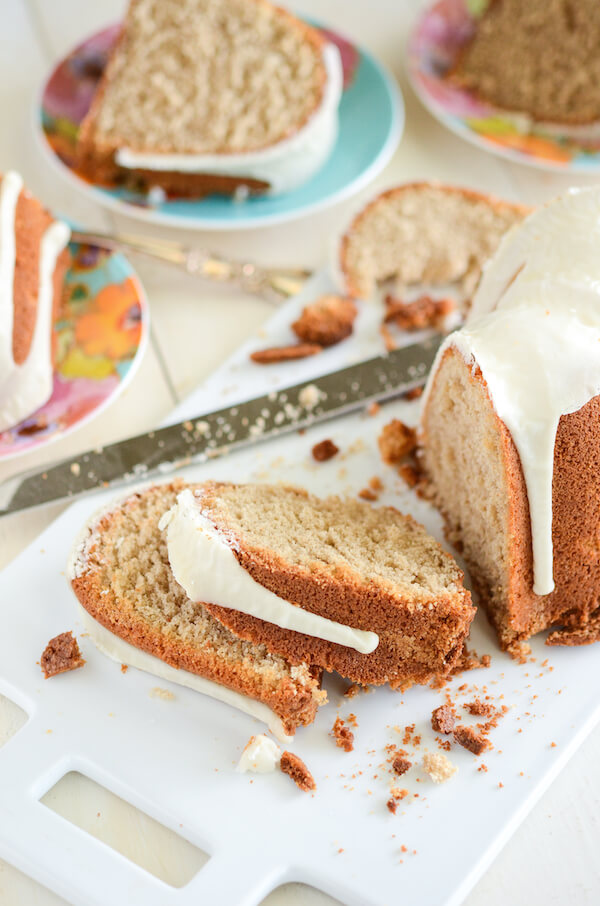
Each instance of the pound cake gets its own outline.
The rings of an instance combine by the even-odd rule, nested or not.
[[[469,190],[447,185],[420,182],[402,185],[385,191],[370,202],[356,215],[343,235],[337,249],[336,268],[342,291],[353,297],[367,299],[372,297],[379,282],[394,279],[400,292],[413,284],[441,284],[456,283],[468,294],[476,287],[484,263],[492,255],[505,232],[524,217],[530,209]]]
[[[146,489],[115,504],[89,523],[76,543],[69,567],[69,575],[73,589],[81,605],[86,629],[100,648],[117,660],[199,690],[262,719],[280,739],[293,733],[298,726],[312,723],[319,705],[327,700],[320,686],[320,672],[302,663],[293,666],[281,657],[270,653],[266,646],[240,639],[214,618],[202,604],[192,602],[175,579],[170,568],[165,537],[158,527],[160,518],[176,501],[177,494],[185,487],[182,481]]]
[[[67,225],[54,219],[23,186],[23,180],[18,173],[11,171],[0,177],[0,432],[13,427],[49,400],[53,386],[53,325],[60,306],[64,278],[69,261],[69,253],[66,248],[70,234]]]
[[[528,115],[534,120],[571,125],[585,124],[600,120],[600,4],[595,0],[490,0],[471,37],[462,48],[447,78],[477,95],[482,99],[505,110]]]
[[[337,134],[337,112],[343,82],[340,52],[315,29],[265,0],[131,0],[119,39],[112,52],[78,136],[78,168],[93,181],[111,184],[118,181],[136,189],[158,188],[181,196],[198,197],[211,193],[235,194],[241,199],[248,194],[281,193],[300,185],[322,166],[332,150]]]
[[[404,688],[446,674],[458,663],[474,612],[469,593],[462,585],[463,574],[454,561],[418,523],[390,507],[374,507],[366,503],[332,497],[321,499],[293,486],[253,484],[241,485],[209,482],[180,492],[175,506],[162,519],[172,572],[191,600],[197,601],[236,636],[261,645],[295,665],[309,663],[338,673],[354,682]]]
[[[442,346],[426,387],[422,420],[423,461],[434,498],[445,517],[449,537],[463,553],[480,599],[497,629],[502,646],[511,650],[538,631],[555,626],[549,644],[571,644],[595,641],[600,632],[600,190],[575,190],[532,214],[501,243],[496,256],[487,266],[465,327],[448,337]]]

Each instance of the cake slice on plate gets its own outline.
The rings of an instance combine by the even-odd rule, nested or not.
[[[89,523],[76,543],[69,568],[72,587],[82,606],[81,611],[86,629],[99,648],[117,660],[192,688],[225,702],[263,720],[280,739],[293,734],[297,727],[313,721],[319,705],[327,700],[320,686],[320,672],[303,663],[293,666],[282,657],[270,653],[266,646],[240,639],[214,618],[202,604],[191,601],[174,577],[169,565],[166,541],[158,526],[162,515],[175,504],[177,494],[185,486],[181,482],[149,488],[114,504]]]
[[[337,134],[337,110],[343,87],[340,52],[315,29],[265,0],[132,0],[119,38],[112,52],[89,111],[81,125],[78,141],[78,167],[93,181],[103,183],[121,182],[145,190],[155,187],[181,196],[198,197],[214,193],[245,195],[285,192],[303,183],[321,167],[332,150]]]
[[[0,177],[0,432],[8,429],[33,413],[49,399],[53,386],[53,327],[60,305],[65,274],[70,260],[67,245],[70,234],[67,225],[54,219],[24,187],[22,177],[12,170]]]
[[[483,604],[496,627],[502,645],[510,650],[544,628],[559,627],[547,640],[552,644],[573,644],[600,639],[600,191],[575,190],[531,214],[518,229],[506,236],[486,269],[465,327],[447,338],[434,365],[425,394],[422,421],[424,462],[435,499],[446,519],[449,537],[462,551]]]
[[[528,115],[535,120],[575,126],[600,120],[600,4],[595,0],[526,0],[489,0],[482,15],[476,22],[473,34],[463,47],[447,77],[491,104],[511,112]]]
[[[470,190],[433,183],[410,183],[386,190],[371,201],[354,217],[337,246],[335,267],[342,291],[354,297],[367,299],[372,297],[379,283],[394,279],[401,294],[413,284],[458,284],[467,295],[475,288],[485,262],[491,257],[504,233],[521,220],[531,209]]]
[[[183,490],[162,521],[172,572],[191,600],[197,601],[237,636],[261,645],[295,665],[309,663],[339,673],[355,682],[404,688],[448,673],[459,659],[475,611],[458,565],[416,521],[394,509],[333,497],[320,499],[297,487],[256,484],[239,485],[210,482]]]

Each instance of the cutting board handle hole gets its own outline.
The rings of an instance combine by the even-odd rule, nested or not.
[[[77,771],[68,771],[45,794],[39,801],[54,812],[119,853],[141,868],[173,887],[177,888],[185,886],[209,860],[209,855],[175,832],[95,781]]]
[[[0,693],[0,749],[25,726],[29,719],[28,713],[19,705],[11,699]]]

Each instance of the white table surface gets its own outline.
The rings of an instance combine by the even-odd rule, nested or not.
[[[23,469],[152,427],[271,314],[269,304],[231,290],[212,288],[165,268],[135,260],[151,304],[152,338],[136,377],[118,401],[92,423],[42,453],[33,453],[0,467],[0,481]],[[600,829],[600,727],[594,731],[466,900],[467,906],[535,906],[542,903],[578,906],[600,902],[600,863],[596,855]],[[442,128],[421,106],[409,88],[403,70],[403,49],[411,25],[423,4],[422,0],[298,0],[294,8],[321,19],[362,44],[388,65],[402,85],[408,121],[404,138],[393,160],[369,191],[411,179],[434,178],[466,185],[526,203],[538,203],[561,191],[572,182],[567,177],[505,162],[468,145]],[[151,233],[151,229],[101,210],[55,176],[32,141],[31,110],[35,92],[52,63],[87,34],[121,17],[125,0],[0,0],[0,111],[0,171],[10,168],[21,170],[30,188],[50,207],[89,226],[108,229],[129,226]],[[164,880],[188,877],[195,858],[185,841],[166,840],[164,830],[138,812],[124,830],[126,806],[110,797],[98,800],[82,779],[70,778],[53,795],[54,807],[148,865],[161,861]],[[202,234],[202,241],[221,253],[252,258],[263,264],[314,267],[324,262],[329,236],[344,219],[348,203],[292,224],[243,232]],[[61,504],[43,510],[14,516],[0,522],[0,568],[4,567],[60,513]],[[65,902],[5,863],[0,862],[0,906],[56,906]],[[301,885],[290,884],[276,890],[264,902],[272,906],[325,906],[334,900]],[[0,745],[18,723],[13,704],[0,697]],[[580,176],[578,184],[593,182]]]

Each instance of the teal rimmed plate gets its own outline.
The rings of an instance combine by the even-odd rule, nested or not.
[[[103,205],[133,217],[164,225],[197,229],[226,230],[247,229],[296,219],[350,197],[376,177],[390,159],[401,137],[404,124],[404,107],[401,92],[393,78],[372,56],[334,33],[322,29],[328,39],[336,43],[340,50],[344,69],[344,90],[339,109],[340,123],[338,139],[331,156],[321,170],[303,186],[282,196],[250,198],[242,203],[220,195],[194,200],[172,197],[158,204],[146,194],[136,194],[119,187],[108,188],[91,183],[78,174],[75,165],[75,144],[79,125],[88,109],[109,52],[119,32],[119,25],[114,25],[88,38],[60,61],[44,84],[36,113],[36,129],[48,157],[70,181]]]

